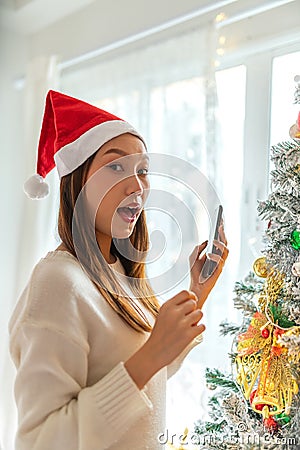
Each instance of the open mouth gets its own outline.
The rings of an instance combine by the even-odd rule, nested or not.
[[[127,222],[134,222],[140,210],[140,208],[138,207],[134,208],[128,207],[121,207],[117,209],[118,214]]]

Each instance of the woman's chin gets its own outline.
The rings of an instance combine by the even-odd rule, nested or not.
[[[112,225],[112,237],[114,238],[121,239],[125,239],[129,237],[132,233],[134,229],[136,223],[136,219],[132,222],[127,223],[123,220],[119,221],[120,220],[116,221]]]
[[[125,239],[130,237],[134,229],[134,225],[130,225],[126,227],[122,226],[121,228],[120,226],[116,227],[113,229],[111,234],[113,238],[121,239]]]

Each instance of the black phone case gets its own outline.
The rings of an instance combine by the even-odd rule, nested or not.
[[[211,260],[207,258],[205,262],[201,271],[201,276],[205,279],[209,277],[213,272],[217,264],[216,262]],[[223,212],[223,209],[221,205],[220,205],[218,213],[217,221],[216,226],[214,233],[214,240],[218,240],[219,234],[218,229],[221,223],[222,216]],[[213,247],[212,253],[220,255],[220,251],[214,246]]]

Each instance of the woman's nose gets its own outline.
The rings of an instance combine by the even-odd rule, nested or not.
[[[132,175],[128,178],[126,188],[127,194],[129,195],[133,193],[138,193],[142,194],[144,190],[144,187],[142,181],[137,173],[136,175]]]

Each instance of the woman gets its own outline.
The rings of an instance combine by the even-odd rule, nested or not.
[[[190,290],[183,290],[160,306],[146,276],[144,260],[149,244],[145,216],[143,209],[149,190],[147,150],[143,138],[126,122],[86,103],[51,90],[47,96],[38,152],[37,174],[26,183],[26,192],[33,198],[40,198],[49,192],[43,178],[56,165],[61,180],[58,230],[62,243],[38,262],[18,302],[9,324],[11,354],[17,369],[15,393],[19,419],[15,450],[53,450],[154,449],[163,448],[156,437],[165,429],[165,395],[167,378],[176,372],[188,352],[201,341],[205,326],[199,322],[202,317],[201,308],[220,274],[228,253],[224,231],[220,229],[223,242],[214,241],[222,253],[222,257],[211,256],[218,264],[212,276],[202,284],[198,283],[200,271],[206,257],[200,256],[206,246],[206,242],[196,247],[190,257],[191,275]]]

